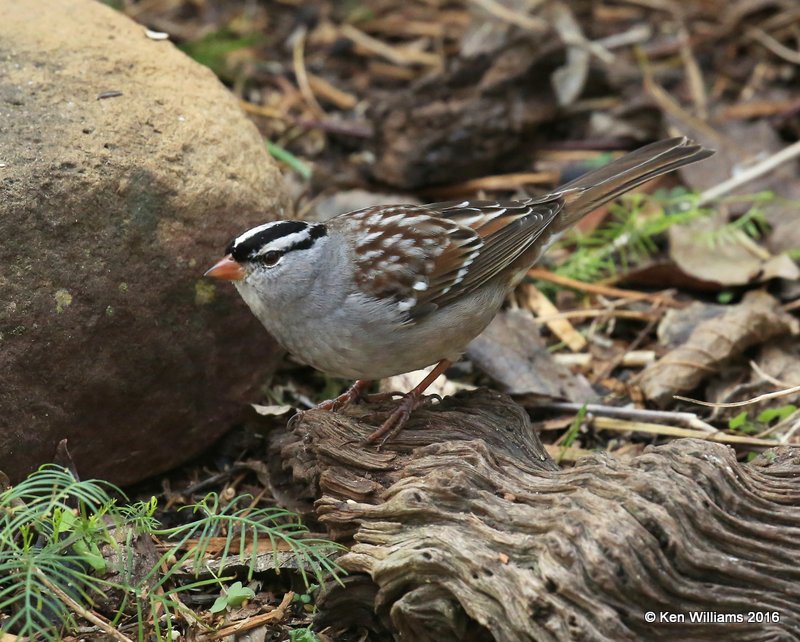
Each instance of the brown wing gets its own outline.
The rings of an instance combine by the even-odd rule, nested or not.
[[[561,198],[538,199],[531,198],[519,201],[467,201],[460,203],[448,203],[434,204],[427,206],[460,226],[473,230],[482,241],[481,250],[468,265],[445,265],[442,261],[437,266],[438,270],[431,281],[437,286],[433,299],[436,304],[443,305],[459,295],[473,290],[514,265],[546,231],[563,207],[563,202]]]
[[[541,202],[531,199],[526,201],[441,203],[423,206],[409,205],[377,206],[342,215],[328,223],[349,227],[361,239],[356,243],[357,278],[362,289],[372,295],[395,300],[400,311],[408,314],[409,320],[417,319],[485,283],[523,255],[548,226],[563,205],[559,198]]]

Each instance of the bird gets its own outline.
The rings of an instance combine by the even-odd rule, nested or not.
[[[372,206],[338,215],[323,222],[284,220],[267,222],[239,234],[228,245],[223,256],[204,275],[233,283],[247,306],[279,344],[297,359],[333,377],[356,380],[342,395],[316,405],[318,409],[335,411],[361,398],[373,381],[437,364],[421,383],[405,394],[383,424],[367,436],[367,442],[383,444],[397,434],[424,399],[424,390],[464,353],[468,344],[494,319],[508,293],[521,281],[551,243],[590,212],[652,178],[706,158],[714,153],[683,136],[651,143],[575,179],[544,196],[503,201],[469,200],[420,205],[408,204]]]

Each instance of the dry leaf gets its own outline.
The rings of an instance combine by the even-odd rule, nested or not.
[[[718,243],[713,247],[709,246],[708,237],[724,223],[713,218],[701,218],[684,225],[673,225],[669,231],[669,248],[670,256],[684,273],[701,280],[717,283],[721,286],[746,285],[755,281],[762,282],[774,278],[782,278],[793,280],[800,278],[800,268],[786,255],[773,256],[742,234],[742,238],[731,238]]]
[[[671,349],[675,348],[687,342],[691,334],[698,324],[719,316],[730,310],[729,306],[718,304],[707,304],[699,302],[695,302],[684,309],[670,309],[665,312],[657,330],[658,339],[661,344]]]
[[[782,310],[778,301],[764,291],[749,292],[740,304],[731,307],[722,315],[699,323],[691,333],[686,343],[669,352],[656,363],[649,367],[640,375],[639,384],[646,397],[660,406],[666,406],[676,394],[688,393],[710,376],[717,374],[725,361],[740,356],[749,347],[760,344],[774,337],[789,334],[797,334],[800,325],[796,319]]]
[[[554,398],[564,398],[576,403],[581,403],[596,399],[597,396],[583,376],[574,374],[567,368],[557,363],[548,351],[539,333],[539,326],[532,315],[526,310],[505,310],[498,315],[483,333],[470,344],[467,353],[475,365],[499,383],[504,391],[513,394],[531,393]]]
[[[267,405],[251,404],[251,406],[259,416],[281,416],[295,409],[290,405]]]

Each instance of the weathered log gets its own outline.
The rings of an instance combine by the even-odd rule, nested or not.
[[[405,431],[380,451],[361,445],[361,440],[384,415],[389,406],[356,406],[344,414],[310,412],[272,443],[274,461],[282,460],[283,490],[292,477],[298,495],[314,502],[315,514],[336,539],[356,541],[339,563],[351,573],[345,588],[332,588],[320,604],[319,625],[372,631],[374,640],[389,634],[404,640],[792,640],[800,636],[800,453],[789,448],[777,449],[752,464],[740,464],[730,447],[689,439],[650,449],[628,462],[601,453],[583,460],[571,469],[559,471],[531,430],[527,415],[506,396],[480,389],[419,410]]]

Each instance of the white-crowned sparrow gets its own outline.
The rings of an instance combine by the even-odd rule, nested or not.
[[[228,245],[225,256],[205,273],[209,276],[233,281],[241,296],[269,332],[296,358],[330,375],[358,380],[348,392],[318,407],[333,409],[358,397],[373,380],[439,364],[421,384],[408,393],[383,425],[369,436],[369,441],[385,440],[398,431],[421,401],[423,392],[492,320],[510,289],[520,281],[553,239],[595,208],[654,177],[713,154],[683,137],[652,143],[583,176],[544,197],[502,202],[474,201],[370,207],[336,216],[323,224],[292,220],[264,223],[241,234]]]

